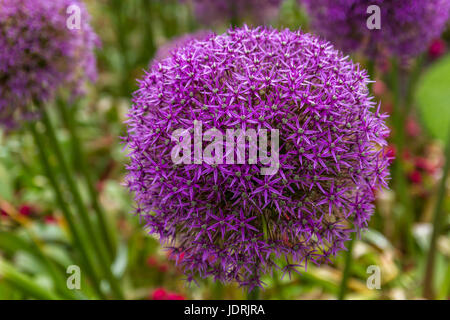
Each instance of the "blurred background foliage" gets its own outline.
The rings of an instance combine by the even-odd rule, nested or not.
[[[126,157],[119,137],[125,135],[124,119],[131,102],[131,95],[157,49],[175,37],[207,28],[196,21],[188,4],[173,0],[85,0],[91,13],[93,26],[102,40],[102,47],[98,52],[99,81],[91,87],[87,96],[73,105],[66,105],[61,98],[56,104],[60,107],[49,108],[63,154],[70,166],[84,202],[93,205],[88,184],[83,178],[83,166],[77,146],[72,143],[70,129],[65,120],[78,128],[78,139],[84,147],[95,190],[106,213],[107,226],[113,241],[112,273],[122,292],[116,293],[109,281],[102,279],[97,289],[82,267],[81,290],[67,290],[67,266],[79,264],[79,251],[69,235],[67,222],[55,200],[51,185],[40,164],[32,136],[23,129],[13,133],[0,132],[0,299],[40,298],[45,299],[85,299],[108,298],[147,299],[238,299],[246,298],[246,292],[232,285],[224,286],[209,279],[187,286],[169,253],[161,248],[157,240],[147,235],[136,217],[130,214],[134,203],[123,185]],[[409,76],[414,78],[414,95],[405,102],[412,108],[402,130],[392,124],[393,131],[404,130],[405,138],[401,154],[393,140],[390,149],[400,161],[403,184],[398,184],[394,175],[391,189],[378,194],[377,209],[367,232],[355,242],[345,291],[347,299],[412,299],[424,297],[424,285],[434,210],[445,161],[444,146],[450,122],[450,56],[444,52],[450,38],[447,32],[424,55],[409,65]],[[300,275],[284,276],[276,273],[263,279],[267,286],[261,293],[261,299],[334,299],[340,295],[345,259],[342,253],[331,265],[318,268],[312,265]],[[436,250],[432,281],[434,299],[449,299],[450,293],[449,180],[444,189],[443,217],[436,240]],[[390,84],[392,67],[389,61],[381,61],[376,66],[374,76],[377,81],[371,89],[385,112],[391,112],[395,97]],[[276,27],[308,30],[308,18],[294,0],[286,0],[272,25]],[[377,265],[381,271],[381,290],[367,288],[367,267]],[[218,33],[224,32],[230,23],[224,23],[211,28]],[[48,159],[51,166],[59,160],[50,153]],[[356,54],[353,58],[367,66],[367,62]],[[58,114],[62,107],[70,111],[62,117]],[[99,232],[99,220],[94,220],[95,231]],[[70,197],[70,206],[78,210]],[[58,178],[65,172],[57,172]],[[37,131],[45,130],[38,125]]]

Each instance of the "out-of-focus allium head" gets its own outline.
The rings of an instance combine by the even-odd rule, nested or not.
[[[213,37],[214,33],[210,31],[204,30],[200,30],[193,33],[185,34],[181,36],[175,38],[167,42],[158,48],[153,61],[158,61],[168,57],[171,53],[173,51],[180,47],[187,45],[190,42],[196,40],[205,40],[209,37]]]
[[[132,107],[128,115],[128,134],[126,139],[131,162],[128,166],[127,187],[135,194],[138,210],[150,233],[159,236],[161,243],[167,246],[173,256],[184,256],[176,260],[191,281],[197,274],[203,277],[211,276],[223,282],[234,281],[251,289],[262,284],[260,276],[278,267],[287,273],[311,263],[320,264],[326,262],[340,250],[353,233],[365,227],[373,211],[374,190],[387,186],[389,160],[385,153],[388,130],[367,88],[369,80],[366,72],[328,44],[309,34],[265,28],[250,29],[246,26],[211,38],[206,41],[196,41],[178,49],[169,57],[154,64],[140,83],[140,89],[135,92]],[[274,175],[261,175],[262,164],[230,164],[224,151],[222,164],[203,162],[197,165],[198,155],[188,164],[175,164],[172,159],[173,147],[181,142],[173,134],[175,130],[189,131],[195,137],[193,130],[201,122],[203,132],[212,129],[225,135],[228,129],[253,129],[260,135],[263,129],[279,131],[279,169]],[[245,143],[245,151],[256,141],[253,137]]]
[[[191,0],[196,18],[202,23],[208,25],[218,24],[218,22],[222,23],[227,20],[233,20],[250,22],[257,24],[264,24],[277,15],[282,0]],[[188,0],[180,0],[185,2]]]
[[[96,80],[96,63],[93,49],[99,44],[99,40],[89,24],[89,16],[82,2],[78,0],[0,0],[0,123],[12,125],[19,119],[29,113],[28,107],[32,101],[44,101],[52,98],[58,88],[66,85],[75,96],[81,93],[86,80]],[[77,5],[81,12],[80,29],[69,29],[66,22],[70,16],[66,10],[72,5]]]
[[[313,30],[346,52],[360,50],[372,57],[378,54],[381,50],[400,57],[409,57],[417,55],[426,50],[432,39],[440,36],[448,20],[450,12],[450,0],[317,0],[300,0],[305,6],[310,17]],[[376,5],[380,7],[381,29],[368,30],[367,25],[367,20],[374,12],[367,13],[367,8],[371,5]]]

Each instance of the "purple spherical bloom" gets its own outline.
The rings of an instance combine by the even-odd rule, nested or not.
[[[45,101],[53,97],[57,89],[66,86],[74,96],[82,93],[84,83],[87,79],[96,80],[96,64],[94,49],[99,43],[98,39],[89,24],[89,16],[82,2],[78,0],[18,0],[12,1],[0,0],[0,122],[7,125],[12,125],[20,118],[25,117],[30,111],[28,107],[32,102]],[[78,12],[80,19],[76,20]]]
[[[134,194],[138,212],[150,233],[157,235],[176,257],[188,278],[211,276],[223,282],[235,282],[250,288],[262,285],[261,276],[278,268],[289,274],[311,262],[317,264],[326,263],[342,249],[352,234],[366,227],[373,210],[374,191],[387,185],[389,160],[384,149],[389,131],[367,88],[368,80],[367,73],[327,43],[310,34],[259,27],[251,30],[247,26],[201,41],[195,41],[174,51],[170,57],[154,63],[140,83],[140,88],[134,95],[132,107],[128,115],[128,135],[126,139],[131,162],[128,166],[127,186]],[[276,174],[261,175],[261,170],[267,163],[244,161],[229,161],[228,156],[238,159],[237,151],[230,152],[220,144],[215,144],[214,153],[221,161],[199,161],[203,156],[197,149],[200,123],[205,146],[213,139],[205,133],[217,132],[225,136],[229,130],[254,130],[260,138],[266,128],[270,133],[270,147],[279,135],[279,151],[271,149],[271,156],[279,155]],[[180,143],[186,143],[188,154],[181,163],[173,161],[173,155],[178,153]],[[257,139],[244,140],[245,150],[251,150]],[[191,134],[195,147],[190,147]],[[264,149],[258,139],[260,151]]]
[[[195,32],[182,35],[174,38],[160,46],[157,51],[153,60],[154,61],[158,61],[168,57],[171,53],[173,51],[180,47],[187,45],[189,42],[197,40],[205,40],[209,37],[214,36],[213,32],[206,30],[200,30]]]
[[[257,24],[262,24],[266,23],[277,14],[280,5],[282,1],[280,0],[191,0],[196,18],[203,24],[211,25],[229,20],[244,21],[250,21]],[[181,0],[184,2],[187,0]]]
[[[448,20],[450,12],[450,0],[322,0],[300,0],[305,6],[311,21],[312,30],[332,42],[339,48],[347,52],[360,50],[369,56],[373,57],[382,51],[401,57],[411,57],[417,55],[426,50],[430,42],[442,33]],[[368,19],[370,25],[374,21],[369,19],[376,12],[368,9],[372,4],[380,8],[380,29],[369,29],[367,25]]]

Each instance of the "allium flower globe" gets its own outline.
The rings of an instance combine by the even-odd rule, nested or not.
[[[300,0],[299,2],[304,4],[310,17],[313,30],[346,52],[361,50],[373,58],[381,52],[385,52],[405,58],[415,56],[426,50],[431,41],[442,33],[449,18],[450,10],[450,0]],[[380,9],[380,29],[368,30],[367,21],[373,12],[367,13],[367,8],[372,5],[377,5]]]
[[[277,268],[289,275],[310,263],[326,263],[342,249],[353,234],[366,227],[373,210],[374,191],[387,185],[389,160],[384,149],[388,132],[385,122],[367,88],[369,80],[367,73],[326,42],[306,33],[260,27],[253,29],[244,27],[201,41],[194,41],[174,51],[171,56],[154,64],[142,80],[128,115],[128,135],[126,139],[131,162],[128,166],[127,186],[134,194],[139,214],[151,234],[157,235],[187,275],[187,279],[211,276],[223,282],[236,282],[250,289],[262,285],[261,276]],[[224,134],[227,129],[246,128],[274,130],[279,131],[279,169],[274,175],[261,175],[263,164],[228,164],[223,153],[223,164],[207,163],[175,164],[170,155],[179,141],[171,139],[176,129],[192,130],[197,123],[202,123],[203,131],[214,129]],[[251,146],[247,140],[246,151]]]
[[[96,67],[94,49],[99,43],[98,39],[89,24],[89,16],[82,2],[78,0],[0,0],[0,123],[10,126],[30,113],[28,106],[34,101],[45,101],[52,98],[58,88],[65,86],[69,88],[72,94],[77,95],[81,93],[86,80],[94,80],[96,76]],[[66,10],[72,5],[77,5],[80,10],[80,29],[69,29],[66,22],[70,16]]]
[[[196,18],[203,24],[209,25],[226,20],[234,20],[250,19],[253,23],[260,24],[266,23],[278,13],[279,7],[282,1],[280,0],[191,0]],[[189,0],[181,0],[183,3]]]

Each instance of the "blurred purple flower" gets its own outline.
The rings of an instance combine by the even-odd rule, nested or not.
[[[311,262],[317,264],[326,263],[342,249],[352,233],[366,227],[373,210],[374,190],[387,186],[389,160],[385,153],[386,139],[389,133],[382,115],[367,90],[369,80],[366,72],[346,58],[330,44],[309,34],[265,28],[250,29],[246,26],[211,38],[206,41],[194,41],[175,50],[169,58],[154,63],[140,83],[140,88],[135,94],[127,122],[129,126],[126,140],[131,162],[128,166],[127,185],[138,205],[136,212],[144,220],[149,232],[158,236],[174,255],[184,255],[176,261],[191,281],[197,275],[227,282],[234,281],[251,289],[262,284],[260,276],[278,267],[286,275]],[[215,128],[224,134],[226,130],[235,128],[278,129],[280,138],[279,171],[274,175],[260,175],[261,165],[253,164],[192,164],[173,164],[171,154],[175,142],[171,141],[173,131],[180,128],[191,129],[196,121],[202,121],[204,131]]]
[[[191,0],[193,5],[195,15],[200,22],[207,25],[211,25],[223,22],[227,20],[235,20],[248,22],[247,19],[252,22],[258,24],[263,24],[268,22],[272,18],[277,15],[281,0]],[[183,3],[189,0],[181,0]]]
[[[426,50],[431,41],[442,33],[449,18],[450,10],[450,0],[324,0],[300,0],[299,2],[304,4],[311,20],[312,30],[325,38],[347,53],[359,50],[372,57],[382,52],[392,54],[404,58],[415,56]],[[380,7],[381,29],[368,30],[366,23],[371,14],[367,13],[367,8],[371,5],[376,5]]]
[[[7,126],[13,126],[18,119],[26,118],[29,114],[28,106],[34,101],[45,101],[53,97],[57,89],[65,85],[74,96],[83,93],[83,84],[88,79],[94,81],[96,77],[96,62],[94,52],[94,48],[99,45],[99,40],[89,24],[89,16],[83,3],[78,0],[17,0],[13,1],[5,0],[0,0],[0,122]],[[72,5],[76,5],[80,8],[81,18],[80,29],[70,30],[67,26],[67,21],[70,16],[67,12],[67,8]]]

